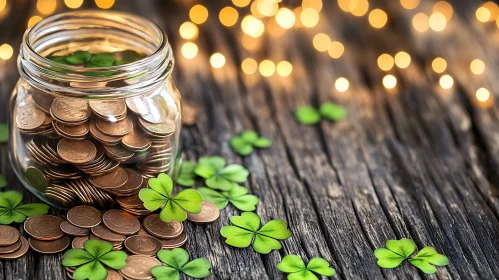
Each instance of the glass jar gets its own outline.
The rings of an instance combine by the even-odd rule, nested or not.
[[[181,127],[180,95],[171,78],[173,63],[172,51],[165,35],[155,24],[143,18],[121,12],[101,11],[73,11],[52,16],[43,20],[25,33],[18,58],[18,67],[21,77],[13,91],[10,102],[10,157],[14,170],[24,186],[44,201],[58,208],[67,208],[80,204],[93,205],[100,208],[110,208],[118,204],[135,215],[147,214],[138,197],[137,192],[147,185],[147,179],[164,172],[172,176],[179,156],[179,139]]]

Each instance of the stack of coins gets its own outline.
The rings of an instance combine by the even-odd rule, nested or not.
[[[7,260],[16,259],[24,255],[28,251],[29,247],[28,241],[20,235],[20,232],[16,228],[4,225],[0,225],[0,260]]]
[[[47,93],[35,90],[16,108],[15,122],[25,144],[26,154],[29,160],[19,159],[25,168],[25,176],[29,184],[44,194],[46,198],[65,208],[69,208],[79,204],[92,205],[104,209],[113,207],[117,199],[136,195],[140,189],[147,186],[146,180],[162,173],[172,174],[176,156],[179,113],[178,102],[170,94],[158,94],[154,96],[140,96],[123,99],[88,100],[65,97],[56,97]],[[126,211],[141,216],[149,213],[142,207],[127,207]]]
[[[139,217],[144,216],[151,214],[151,211],[145,208],[143,203],[140,199],[138,195],[139,194],[135,194],[131,196],[121,197],[117,197],[116,200],[117,202],[123,210],[134,215]]]
[[[120,270],[119,272],[123,278],[127,279],[136,280],[142,280],[153,279],[151,272],[151,270],[153,267],[161,265],[161,263],[157,258],[149,256],[143,255],[132,255],[127,258],[126,267]]]
[[[31,236],[29,239],[29,246],[36,251],[45,254],[53,254],[58,253],[66,249],[70,243],[70,238],[61,229],[61,225],[64,221],[58,217],[50,215],[37,215],[27,219],[24,224],[24,230]]]

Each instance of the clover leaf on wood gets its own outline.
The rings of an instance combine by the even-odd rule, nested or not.
[[[251,154],[254,150],[254,148],[267,148],[272,145],[272,141],[269,139],[264,137],[260,137],[255,131],[244,131],[240,136],[236,136],[231,139],[229,143],[233,150],[242,156],[246,156]]]
[[[320,122],[323,118],[334,121],[338,121],[344,119],[347,114],[347,110],[342,106],[332,102],[325,102],[320,105],[319,110],[311,106],[302,106],[295,109],[295,118],[301,123],[307,125],[314,125]]]
[[[193,189],[187,189],[182,191],[176,195],[172,197],[173,183],[171,177],[166,174],[162,173],[157,176],[159,177],[149,179],[148,183],[150,188],[141,189],[139,193],[139,197],[144,203],[144,207],[149,210],[154,211],[162,207],[160,214],[160,219],[165,222],[170,222],[173,220],[183,222],[187,217],[186,211],[195,214],[200,213],[201,209],[200,205],[203,201],[201,194],[197,191]]]
[[[285,221],[279,220],[272,220],[266,223],[260,229],[260,217],[256,214],[252,212],[243,212],[241,216],[233,216],[229,219],[233,225],[225,226],[220,230],[221,235],[226,238],[226,243],[232,246],[242,248],[249,247],[253,241],[253,247],[256,252],[263,254],[267,254],[271,251],[281,249],[283,245],[277,240],[285,240],[292,236]]]
[[[8,191],[4,192],[0,192],[0,224],[10,224],[14,222],[19,223],[23,222],[27,217],[29,217],[48,213],[49,206],[45,204],[41,203],[37,203],[21,204],[23,196],[20,192],[16,191]]]
[[[195,174],[206,179],[205,182],[206,186],[213,189],[218,189],[224,191],[228,191],[238,184],[236,183],[242,183],[246,181],[249,175],[249,171],[240,165],[236,164],[225,166],[225,160],[220,157],[201,157],[194,171]]]
[[[427,274],[432,274],[436,272],[435,266],[445,266],[449,264],[448,258],[445,255],[437,253],[435,249],[431,246],[427,246],[417,253],[418,254],[410,259],[409,260],[410,263],[421,270]]]
[[[317,280],[318,278],[314,273],[324,276],[332,276],[335,274],[335,270],[330,267],[328,262],[322,258],[318,257],[311,259],[307,266],[300,257],[292,254],[284,257],[281,262],[276,265],[278,269],[283,272],[288,273],[287,280]]]
[[[214,190],[209,188],[203,187],[196,189],[203,195],[203,199],[209,201],[213,203],[221,210],[227,206],[229,202],[233,205],[238,209],[242,211],[254,211],[260,199],[256,196],[248,193],[248,189],[242,186],[236,185],[230,191],[222,192]]]
[[[127,254],[122,251],[112,251],[113,247],[113,244],[109,242],[103,242],[91,239],[84,242],[84,249],[69,249],[63,256],[62,265],[71,267],[78,266],[78,267],[73,274],[74,279],[79,280],[89,279],[90,280],[102,280],[106,279],[108,273],[104,265],[110,268],[118,270],[119,269],[123,269],[126,265]]]
[[[178,178],[177,177],[176,183],[181,186],[186,187],[192,187],[195,183],[196,175],[194,172],[194,170],[196,166],[197,165],[190,161],[183,161],[181,167]]]
[[[210,271],[211,265],[210,261],[205,258],[199,258],[189,262],[189,255],[187,251],[181,248],[176,248],[172,250],[160,250],[157,254],[158,258],[164,263],[169,266],[156,266],[151,269],[151,274],[158,280],[175,280],[180,279],[180,272],[194,278],[204,278],[210,275]]]

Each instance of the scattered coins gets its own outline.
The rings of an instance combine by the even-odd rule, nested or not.
[[[0,254],[0,260],[9,260],[16,259],[21,257],[27,252],[29,248],[29,244],[25,237],[20,237],[21,242],[21,246],[16,250],[10,253]]]
[[[157,259],[153,257],[142,255],[132,255],[127,258],[126,267],[120,270],[120,273],[125,277],[123,278],[140,280],[153,279],[153,277],[150,271],[155,266],[161,265],[161,262]]]
[[[72,246],[72,248],[78,248],[82,249],[84,248],[83,245],[85,242],[85,241],[89,240],[89,236],[85,236],[81,237],[78,237],[74,238],[71,244]]]
[[[136,233],[140,230],[140,223],[138,219],[134,216],[122,210],[114,209],[106,211],[103,216],[103,221],[104,225],[112,231],[119,234],[126,235],[132,235]]]
[[[104,225],[101,224],[96,226],[91,229],[92,234],[104,240],[116,242],[121,242],[125,241],[126,237],[125,235],[115,233],[110,230]]]
[[[177,237],[182,233],[184,228],[182,223],[174,220],[168,223],[164,222],[160,219],[159,214],[154,214],[147,216],[144,220],[144,227],[147,232],[156,237],[163,239],[169,239]]]
[[[77,206],[69,210],[67,214],[67,218],[70,223],[78,227],[83,228],[91,228],[97,226],[102,220],[102,216],[101,212],[94,208],[94,207],[82,205],[83,206]]]
[[[19,240],[20,235],[19,231],[15,228],[10,226],[2,225],[0,225],[0,247],[5,246],[11,245],[15,243]]]
[[[160,240],[162,243],[163,249],[167,249],[172,250],[170,249],[178,248],[182,246],[186,243],[188,238],[186,232],[184,231],[177,237],[170,239],[160,239]]]
[[[14,259],[22,256],[27,251],[23,249],[24,243],[23,244],[24,237],[20,236],[19,232],[16,228],[4,225],[0,225],[0,259]]]
[[[61,230],[60,226],[64,221],[56,216],[48,215],[39,215],[30,217],[25,221],[24,226],[25,231],[31,236],[39,240],[43,240],[47,241],[54,240],[58,239],[64,236],[64,232]]]
[[[218,207],[214,204],[208,201],[204,201],[200,204],[201,210],[201,212],[197,214],[192,214],[194,213],[187,212],[187,219],[195,223],[211,223],[215,221],[219,218],[220,215],[220,211]]]
[[[158,251],[162,249],[162,245],[161,241],[156,238],[152,236],[142,235],[136,235],[128,237],[125,241],[124,245],[128,252],[133,254],[140,255],[155,256]]]
[[[70,243],[70,237],[66,235],[63,237],[55,240],[49,241],[38,240],[33,238],[29,238],[29,244],[32,249],[40,253],[47,254],[53,254],[58,253],[62,251],[68,247]]]
[[[86,228],[82,228],[74,225],[69,222],[65,221],[60,225],[61,230],[65,233],[72,236],[76,236],[80,237],[82,236],[86,236],[90,234],[90,229]]]

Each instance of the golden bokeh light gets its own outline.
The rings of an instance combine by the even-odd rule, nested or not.
[[[36,6],[38,11],[43,14],[49,14],[53,13],[56,9],[57,5],[57,1],[55,0],[38,0],[37,2],[37,6]]]
[[[39,16],[35,15],[31,17],[28,21],[28,28],[32,27],[33,26],[37,23],[41,21],[43,18]]]
[[[273,16],[277,13],[278,7],[278,3],[274,0],[257,0],[257,8],[259,13],[264,16],[268,17]]]
[[[5,0],[0,0],[0,10],[1,12],[4,8],[5,10],[6,4],[7,6],[7,1]]]
[[[395,56],[395,64],[400,68],[406,68],[410,65],[411,61],[411,57],[407,52],[401,51],[402,52],[398,52]]]
[[[433,13],[442,13],[445,17],[448,22],[452,17],[453,13],[453,10],[452,5],[445,1],[440,1],[436,3],[435,3],[432,10]]]
[[[379,56],[377,60],[377,63],[380,69],[384,71],[388,71],[393,68],[394,64],[394,60],[392,56],[388,54],[383,54]]]
[[[252,37],[256,38],[262,35],[264,31],[265,27],[262,21],[251,15],[248,15],[242,20],[241,25],[243,32],[251,36]]]
[[[246,58],[242,63],[241,66],[241,70],[242,68],[243,72],[250,75],[250,74],[254,74],[257,70],[258,68],[258,64],[254,59],[250,58]]]
[[[350,1],[352,0],[338,0],[338,5],[342,11],[343,10],[344,12],[348,12],[352,11],[350,9]]]
[[[453,87],[454,82],[453,78],[449,75],[445,74],[447,75],[443,75],[439,80],[439,83],[441,87],[445,89],[449,89]]]
[[[258,49],[261,45],[261,40],[258,39],[250,36],[246,34],[244,34],[241,41],[243,47],[249,50],[254,50]]]
[[[238,13],[236,9],[232,7],[225,7],[220,11],[219,15],[219,19],[221,23],[225,26],[232,26],[236,24],[238,19],[239,14]]]
[[[225,56],[220,53],[214,53],[210,58],[210,62],[213,68],[220,68],[224,66],[226,61]]]
[[[251,14],[255,17],[260,18],[264,17],[264,15],[260,13],[260,11],[258,9],[258,0],[254,1],[253,1],[250,7]]]
[[[474,59],[470,64],[470,68],[472,72],[473,73],[477,75],[482,74],[485,70],[485,64],[482,60],[478,59]]]
[[[353,14],[351,15],[357,16],[359,17],[364,15],[368,12],[369,8],[369,2],[366,0],[351,0],[349,4],[350,12]]]
[[[319,33],[313,37],[313,45],[315,49],[322,52],[327,51],[331,42],[331,40],[329,36],[323,33]]]
[[[498,18],[499,14],[499,6],[495,3],[491,1],[485,2],[482,6],[488,9],[490,13],[489,23],[490,22],[494,21]]]
[[[275,17],[270,17],[267,23],[267,28],[270,34],[277,37],[282,35],[285,33],[286,29],[282,28],[276,21]]]
[[[208,16],[208,12],[207,8],[202,5],[199,4],[192,7],[189,12],[189,17],[191,20],[193,22],[197,24],[201,24],[205,22],[207,20]]]
[[[302,8],[304,9],[311,8],[319,12],[322,10],[323,5],[322,0],[303,0],[302,3]]]
[[[182,54],[185,58],[190,59],[194,58],[197,55],[198,51],[198,47],[195,43],[191,42],[188,42],[184,44],[181,49]]]
[[[300,20],[303,26],[308,27],[310,28],[316,26],[319,20],[319,15],[317,11],[311,8],[306,8],[308,9],[303,9],[303,10],[300,15]]]
[[[477,9],[475,15],[476,13],[476,18],[481,22],[488,22],[491,18],[491,14],[490,10],[483,6]]]
[[[263,60],[259,65],[259,70],[260,74],[266,77],[269,77],[273,75],[275,71],[275,65],[272,61],[268,60]]]
[[[179,29],[179,33],[182,38],[187,39],[187,40],[196,38],[198,35],[199,31],[198,27],[194,23],[187,21],[182,24]]]
[[[252,1],[250,0],[232,0],[232,2],[235,6],[240,7],[245,7]]]
[[[408,10],[414,9],[419,5],[420,1],[421,0],[400,0],[401,5],[406,9],[410,9]]]
[[[290,62],[286,61],[282,61],[277,64],[277,71],[278,75],[285,77],[290,75],[292,71],[292,65]]]
[[[447,64],[446,60],[440,57],[436,57],[432,62],[432,69],[437,73],[442,73],[446,70],[447,66]]]
[[[14,51],[12,47],[8,44],[2,44],[0,47],[0,59],[7,60],[11,58],[13,54]]]
[[[83,5],[83,0],[64,0],[65,5],[69,8],[73,9],[77,9],[77,8],[81,7],[82,3]]]
[[[108,9],[112,7],[114,5],[115,1],[116,0],[95,0],[96,5],[100,8],[103,9]]]
[[[299,19],[300,19],[301,14],[303,10],[304,9],[300,7],[296,7],[298,8],[293,9],[293,13],[295,16],[295,22],[294,26],[298,28],[304,27],[304,26]]]
[[[443,13],[437,12],[431,15],[429,19],[429,25],[432,30],[439,32],[444,30],[446,26],[447,22],[447,20]]]
[[[483,88],[479,88],[476,92],[476,97],[478,101],[483,102],[487,102],[490,97],[490,93],[487,89],[482,87]]]
[[[412,23],[415,30],[419,32],[424,32],[428,30],[429,28],[429,18],[426,14],[422,13],[417,13],[413,18]]]
[[[337,41],[332,41],[334,42],[331,42],[328,48],[328,53],[331,57],[335,59],[339,58],[343,55],[344,51],[344,47],[342,43]]]
[[[345,78],[343,77],[339,77],[335,82],[335,86],[336,90],[340,92],[344,92],[348,90],[349,86],[349,81]]]
[[[291,28],[295,24],[296,18],[294,13],[290,10],[286,8],[283,8],[279,9],[275,17],[276,22],[283,28],[287,29]]]
[[[369,15],[368,19],[370,24],[375,28],[381,28],[385,26],[387,22],[387,15],[383,10],[379,9],[373,9],[369,14]]]
[[[385,88],[390,89],[394,89],[397,84],[397,80],[395,76],[391,75],[385,75],[382,81]]]

